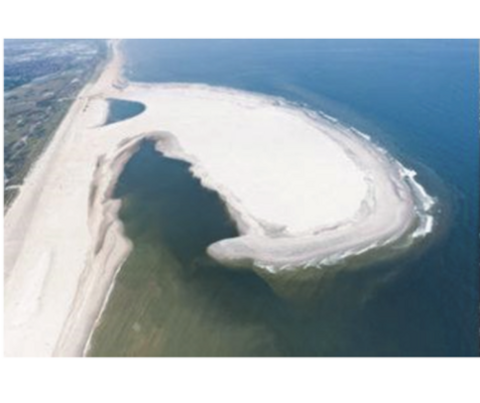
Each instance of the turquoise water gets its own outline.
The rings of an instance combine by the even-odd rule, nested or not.
[[[279,96],[327,113],[367,133],[409,167],[418,171],[419,180],[438,201],[439,209],[438,226],[428,245],[405,257],[354,271],[344,270],[325,273],[308,302],[279,297],[257,274],[217,270],[213,279],[196,283],[196,296],[211,301],[207,305],[191,303],[189,310],[193,313],[176,329],[182,342],[170,355],[381,355],[469,356],[478,354],[478,151],[478,41],[367,41],[359,40],[331,41],[173,41],[167,40],[144,41],[132,40],[124,43],[127,60],[127,74],[130,80],[158,82],[200,82],[237,88]],[[210,323],[211,339],[198,344],[194,331],[200,331],[196,318],[210,315],[206,310],[223,313]],[[161,172],[154,169],[144,174],[148,184],[162,180]],[[232,339],[232,323],[253,331]],[[129,204],[130,211],[141,211],[145,197]],[[203,237],[202,233],[183,232],[179,238]],[[125,223],[133,226],[137,219],[132,213]],[[144,225],[155,227],[156,223],[143,220]],[[151,242],[163,243],[163,239],[152,237]],[[224,297],[210,299],[213,292]],[[179,221],[179,229],[187,224]],[[158,265],[158,273],[166,269]]]

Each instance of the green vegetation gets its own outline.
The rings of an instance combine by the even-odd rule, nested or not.
[[[106,58],[107,50],[105,41],[93,41],[73,40],[63,41],[47,40],[35,40],[21,41],[11,40],[5,42],[4,113],[4,212],[18,194],[19,188],[34,162],[43,151],[68,110],[73,101],[83,87],[93,76]]]

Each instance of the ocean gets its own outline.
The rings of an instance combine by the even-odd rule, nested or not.
[[[437,201],[436,224],[431,235],[408,255],[371,263],[359,269],[325,270],[308,285],[282,280],[281,287],[275,287],[252,271],[239,271],[221,267],[206,256],[205,246],[237,231],[215,193],[204,189],[189,173],[187,164],[157,154],[146,140],[125,167],[113,195],[123,201],[120,216],[135,249],[118,275],[116,286],[92,342],[91,355],[178,356],[477,356],[479,352],[479,261],[478,257],[479,107],[478,40],[127,40],[122,44],[126,59],[126,76],[131,81],[205,83],[273,95],[326,114],[369,135],[373,141],[393,154],[401,162],[418,173],[418,180]]]

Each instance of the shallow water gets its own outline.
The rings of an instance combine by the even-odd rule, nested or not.
[[[167,158],[156,152],[152,142],[146,140],[126,166],[113,196],[122,199],[123,205],[120,216],[126,227],[127,236],[134,241],[134,252],[122,269],[102,322],[93,339],[91,355],[230,356],[296,355],[368,355],[384,351],[389,354],[401,354],[399,347],[391,345],[391,337],[386,337],[385,324],[369,335],[376,338],[375,349],[361,340],[368,316],[369,299],[377,292],[378,283],[383,283],[396,272],[392,268],[370,269],[367,274],[361,271],[346,274],[329,272],[314,286],[309,288],[310,295],[305,299],[304,288],[286,298],[284,294],[276,294],[267,282],[250,270],[239,271],[220,266],[206,256],[205,249],[212,242],[238,234],[217,195],[203,188],[191,174],[187,163]],[[420,325],[415,338],[428,339],[429,331]],[[305,287],[295,280],[281,280],[290,288]],[[415,354],[415,346],[407,344],[402,347]]]
[[[121,218],[136,247],[121,273],[101,326],[96,333],[94,355],[373,355],[478,355],[478,61],[478,41],[127,41],[125,45],[130,79],[145,81],[172,81],[203,82],[278,95],[323,111],[369,134],[373,140],[391,151],[402,163],[418,171],[419,180],[438,201],[440,211],[435,230],[427,245],[412,249],[411,255],[355,270],[326,270],[308,284],[282,278],[270,285],[255,273],[234,271],[214,265],[202,252],[208,239],[213,240],[223,232],[234,231],[215,194],[204,189],[189,174],[185,163],[169,160],[157,153],[146,142],[125,168],[115,194],[123,200]],[[200,219],[204,211],[209,212],[207,221]],[[189,191],[173,190],[186,185]]]
[[[145,109],[145,105],[139,102],[129,101],[118,99],[108,99],[109,106],[109,110],[105,124],[106,125],[119,122],[125,120],[132,118],[142,113]]]

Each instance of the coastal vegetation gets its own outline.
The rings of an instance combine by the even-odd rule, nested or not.
[[[99,69],[107,54],[107,48],[104,41],[98,40],[8,40],[5,41],[4,108],[4,210],[10,205],[18,193],[24,179],[35,161],[45,148],[74,100],[80,91]]]

